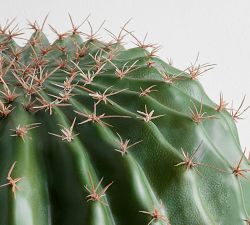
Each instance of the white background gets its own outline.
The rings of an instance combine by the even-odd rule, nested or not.
[[[148,31],[148,41],[161,44],[162,48],[159,54],[163,59],[172,58],[175,66],[183,69],[190,65],[195,59],[199,51],[200,54],[199,62],[204,63],[208,62],[217,64],[216,68],[201,77],[200,80],[209,96],[216,102],[218,102],[220,92],[223,92],[225,99],[230,102],[234,100],[235,105],[238,105],[246,93],[247,97],[245,105],[250,105],[250,0],[244,0],[157,0],[153,1],[145,0],[128,0],[124,1],[118,0],[92,0],[88,1],[72,0],[42,0],[38,1],[32,0],[9,0],[0,2],[1,11],[0,18],[0,23],[4,23],[7,18],[17,17],[17,21],[21,27],[25,26],[27,18],[32,21],[36,19],[41,23],[48,12],[50,14],[48,20],[49,24],[54,25],[60,32],[70,29],[70,24],[68,18],[68,12],[71,14],[76,23],[80,23],[88,14],[91,14],[90,21],[96,29],[104,19],[106,22],[104,27],[114,32],[118,32],[119,28],[130,18],[133,18],[128,27],[129,30],[136,30],[135,34],[142,39]],[[250,126],[250,109],[245,115],[246,119],[237,123],[239,131],[242,147],[250,146],[249,134]],[[50,41],[54,40],[55,37],[46,25],[45,31],[49,36]],[[82,27],[86,32],[89,31],[87,24]],[[102,34],[108,36],[103,29]],[[29,30],[23,30],[29,33]]]

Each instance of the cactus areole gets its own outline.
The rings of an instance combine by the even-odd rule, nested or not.
[[[242,103],[239,108],[229,109],[221,94],[217,105],[208,98],[197,78],[212,67],[212,64],[198,64],[197,60],[183,71],[173,67],[171,62],[165,62],[157,56],[158,46],[141,41],[123,25],[118,36],[108,31],[113,40],[104,42],[86,19],[90,26],[91,33],[85,33],[75,26],[71,17],[72,29],[62,34],[50,26],[57,36],[56,40],[51,44],[43,33],[44,24],[29,23],[29,27],[34,31],[30,39],[21,47],[14,40],[22,35],[11,19],[0,28],[0,225],[142,225],[146,224],[179,225],[249,225],[250,203],[249,163],[241,148],[235,124],[245,110]],[[133,40],[135,47],[125,48],[122,41],[125,36]]]

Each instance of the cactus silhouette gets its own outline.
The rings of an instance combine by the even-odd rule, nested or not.
[[[241,148],[235,124],[247,109],[243,107],[245,96],[238,108],[228,107],[221,93],[218,105],[211,101],[204,91],[198,79],[203,73],[213,68],[214,64],[198,64],[198,58],[184,70],[175,69],[170,62],[165,62],[156,55],[160,46],[139,39],[124,25],[118,35],[106,30],[112,39],[108,42],[101,41],[99,31],[103,24],[95,30],[87,17],[84,21],[90,28],[90,32],[86,33],[80,30],[82,24],[75,25],[70,15],[72,29],[64,33],[59,33],[53,26],[49,26],[58,38],[51,44],[43,32],[47,17],[41,26],[36,22],[29,22],[29,26],[34,32],[24,46],[19,46],[14,39],[22,37],[22,32],[12,19],[0,27],[0,198],[0,225],[132,225],[155,224],[188,225],[242,225],[249,224],[250,202],[249,163]],[[136,47],[124,48],[124,37],[130,37]]]

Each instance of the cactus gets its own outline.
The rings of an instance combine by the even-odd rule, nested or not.
[[[197,60],[185,70],[180,70],[157,57],[158,46],[141,41],[131,32],[127,30],[125,24],[118,35],[108,32],[112,37],[111,42],[102,42],[98,36],[99,29],[95,32],[87,17],[91,30],[90,34],[81,32],[70,17],[72,29],[64,34],[51,27],[58,37],[51,45],[43,32],[44,23],[40,27],[37,22],[28,24],[34,32],[25,46],[21,47],[14,41],[22,35],[12,19],[0,28],[0,149],[0,225],[132,225],[155,224],[188,225],[243,225],[250,224],[249,216],[250,208],[249,162],[242,152],[235,123],[247,109],[243,107],[244,99],[238,108],[228,108],[222,94],[217,105],[209,99],[198,80],[199,76],[212,68],[213,64],[198,64]],[[124,36],[130,36],[137,46],[127,49],[123,46]]]

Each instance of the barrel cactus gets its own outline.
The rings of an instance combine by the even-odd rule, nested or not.
[[[218,105],[211,101],[207,96],[197,78],[214,65],[208,64],[198,64],[197,61],[184,70],[175,69],[170,62],[165,62],[157,56],[158,46],[141,41],[123,26],[118,36],[108,31],[112,38],[110,42],[101,41],[97,32],[92,29],[90,33],[81,32],[70,17],[73,29],[62,34],[51,27],[58,37],[51,45],[43,32],[44,23],[40,27],[37,22],[28,24],[34,31],[25,46],[20,46],[13,40],[21,36],[13,20],[0,27],[0,208],[0,225],[132,225],[155,224],[188,225],[249,225],[250,202],[249,163],[241,148],[235,124],[245,110],[242,103],[239,108],[229,107],[221,95]],[[127,49],[123,46],[124,35],[130,36],[137,46]]]

